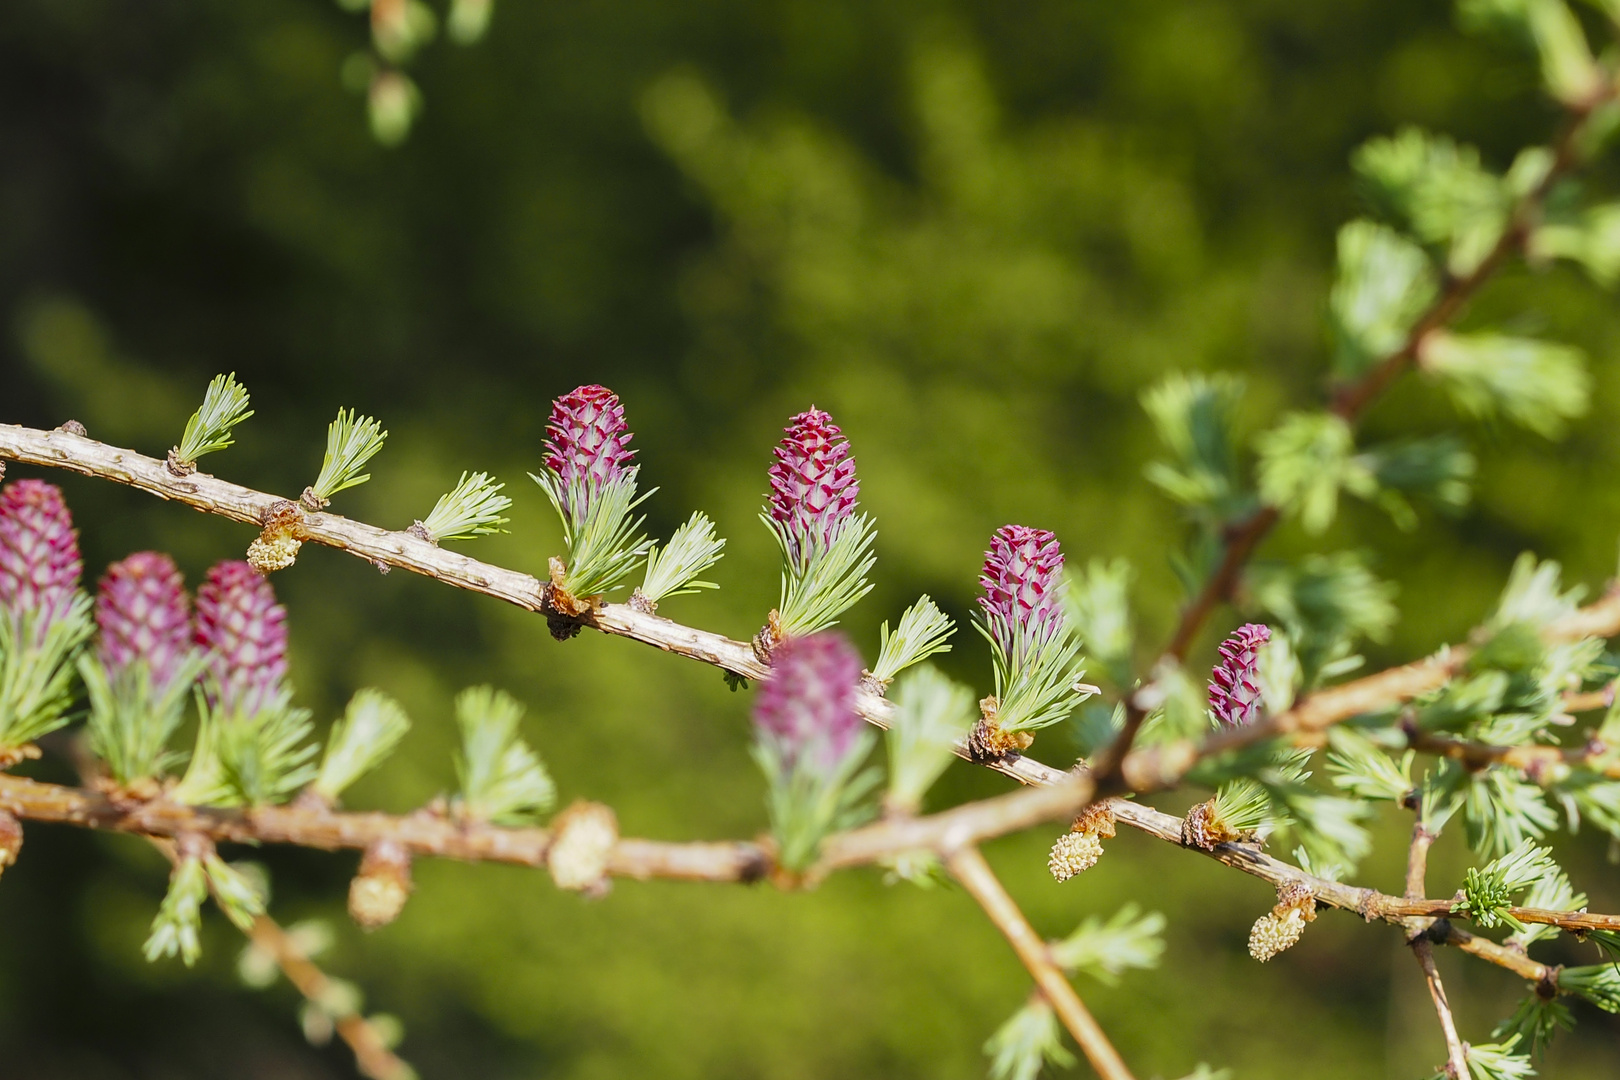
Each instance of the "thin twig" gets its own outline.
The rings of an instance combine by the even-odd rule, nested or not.
[[[1432,944],[1426,933],[1433,921],[1420,917],[1408,917],[1402,921],[1412,953],[1422,971],[1437,1013],[1446,1043],[1448,1059],[1447,1072],[1456,1080],[1467,1080],[1466,1053],[1456,1028],[1443,985],[1434,960]],[[1410,901],[1424,897],[1428,853],[1437,837],[1420,819],[1414,823],[1409,849],[1404,897]]]
[[[1565,712],[1572,714],[1593,711],[1605,710],[1612,704],[1615,691],[1613,683],[1600,689],[1591,691],[1573,691],[1565,693],[1562,698],[1562,706]]]
[[[251,941],[274,959],[286,978],[308,1000],[324,1010],[334,998],[332,981],[321,968],[308,958],[279,924],[267,915],[258,915],[247,933]],[[357,1011],[350,1009],[332,1017],[333,1028],[353,1051],[359,1071],[372,1080],[413,1080],[417,1075],[412,1067],[393,1053],[371,1022]]]
[[[1258,545],[1278,522],[1281,515],[1277,507],[1267,505],[1261,507],[1243,522],[1230,528],[1226,537],[1221,563],[1206,581],[1199,592],[1183,611],[1165,653],[1179,661],[1184,660],[1202,626],[1217,606],[1230,598],[1242,570]]]
[[[1459,739],[1427,732],[1408,732],[1407,744],[1410,748],[1454,760],[1473,771],[1495,764],[1503,764],[1521,771],[1533,779],[1556,776],[1574,768],[1587,769],[1610,778],[1620,779],[1620,759],[1616,759],[1609,748],[1599,743],[1571,748],[1542,745],[1505,746]]]
[[[1046,943],[1039,937],[975,846],[964,845],[946,855],[946,866],[1007,939],[1031,975],[1039,989],[1069,1031],[1102,1080],[1134,1080],[1131,1073],[1066,976],[1053,961]]]
[[[1444,918],[1451,915],[1457,899],[1408,899],[1311,875],[1297,867],[1266,854],[1256,844],[1228,842],[1215,845],[1214,849],[1187,848],[1279,887],[1293,887],[1310,892],[1319,904],[1354,912],[1366,919],[1399,922],[1408,917]],[[1183,846],[1183,819],[1130,801],[1115,799],[1108,804],[1116,820],[1165,841]],[[1620,916],[1546,909],[1513,907],[1508,912],[1520,922],[1550,924],[1575,934],[1595,930],[1620,930]]]
[[[1524,952],[1475,935],[1455,925],[1448,918],[1435,920],[1427,934],[1432,943],[1451,946],[1501,967],[1539,986],[1549,984],[1555,985],[1559,968],[1532,960]]]
[[[1427,937],[1421,937],[1411,945],[1422,970],[1444,1034],[1448,1056],[1446,1073],[1455,1080],[1467,1080],[1469,1074],[1465,1050],[1457,1030],[1441,979],[1434,961],[1432,946]]]
[[[302,951],[280,925],[267,914],[260,914],[244,932],[252,943],[271,957],[291,984],[311,1003],[330,1012],[332,1002],[337,999],[331,978]],[[354,1053],[357,1069],[370,1080],[416,1080],[416,1071],[393,1052],[369,1020],[351,1008],[332,1015],[333,1028]],[[167,838],[149,837],[150,842],[173,864],[179,861],[176,845]],[[209,887],[217,902],[217,893],[210,879]]]

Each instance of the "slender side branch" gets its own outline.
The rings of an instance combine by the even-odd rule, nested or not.
[[[318,1005],[333,1000],[332,981],[321,968],[308,958],[279,924],[267,915],[258,915],[247,935],[255,945],[273,958],[290,983],[309,1001]],[[392,1052],[374,1026],[361,1014],[352,1009],[333,1018],[333,1027],[353,1052],[358,1070],[371,1080],[415,1080],[417,1075],[414,1069]]]
[[[1408,917],[1401,922],[1408,935],[1408,943],[1422,971],[1441,1026],[1447,1049],[1447,1073],[1455,1080],[1468,1080],[1466,1052],[1458,1033],[1442,981],[1433,957],[1433,946],[1426,933],[1432,921],[1418,917]],[[1424,897],[1428,853],[1437,837],[1420,819],[1414,823],[1409,849],[1404,898],[1411,900]]]
[[[268,915],[260,914],[245,932],[251,941],[273,959],[289,982],[310,1002],[322,1008],[329,1008],[334,998],[332,981],[296,944],[277,922]],[[357,1069],[370,1080],[416,1080],[416,1071],[393,1052],[366,1017],[349,1008],[341,1015],[333,1016],[333,1027],[354,1053]],[[180,861],[176,845],[168,839],[152,837],[151,842],[172,864]]]
[[[1593,745],[1571,748],[1541,745],[1504,746],[1465,740],[1424,732],[1408,732],[1407,744],[1410,748],[1454,760],[1473,771],[1498,763],[1517,769],[1534,778],[1546,776],[1550,770],[1565,768],[1588,768],[1608,777],[1620,779],[1620,763],[1609,759],[1604,747]]]
[[[1413,952],[1421,967],[1446,1041],[1448,1060],[1446,1068],[1447,1075],[1456,1080],[1468,1080],[1469,1074],[1465,1050],[1446,996],[1445,990],[1433,958],[1432,945],[1426,937],[1421,937],[1412,944]]]
[[[1455,899],[1408,899],[1315,876],[1264,853],[1256,844],[1222,843],[1208,851],[1192,848],[1215,860],[1280,887],[1296,886],[1310,892],[1320,904],[1354,912],[1366,919],[1397,922],[1409,917],[1445,918],[1451,915]],[[1130,801],[1115,799],[1108,804],[1117,821],[1166,841],[1183,847],[1182,819]],[[1620,916],[1585,912],[1513,907],[1508,912],[1521,922],[1553,925],[1574,933],[1596,930],[1620,930]],[[1463,939],[1450,936],[1442,944],[1463,944]],[[1467,949],[1483,956],[1489,950]]]
[[[1031,975],[1040,991],[1063,1022],[1102,1080],[1134,1080],[1131,1073],[1065,975],[1054,963],[1045,943],[1036,933],[976,847],[967,844],[946,855],[946,866],[1007,939]]]
[[[1556,985],[1557,968],[1531,959],[1523,952],[1475,935],[1443,918],[1435,921],[1427,933],[1428,939],[1436,944],[1452,946],[1508,970],[1532,983],[1541,984],[1551,981]]]
[[[1260,543],[1280,519],[1280,510],[1268,505],[1260,508],[1245,521],[1230,528],[1226,538],[1221,562],[1194,598],[1184,609],[1164,654],[1179,660],[1184,660],[1202,626],[1218,605],[1231,597],[1243,568]]]

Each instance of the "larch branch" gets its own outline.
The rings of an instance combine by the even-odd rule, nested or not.
[[[307,1000],[321,1007],[332,999],[332,981],[318,965],[308,958],[280,925],[268,915],[258,915],[247,933],[252,943],[274,959],[286,978]],[[357,1011],[350,1009],[332,1018],[333,1028],[354,1053],[357,1069],[371,1080],[416,1080],[416,1071],[392,1051],[371,1022]]]
[[[1330,409],[1353,426],[1370,404],[1418,359],[1425,339],[1457,317],[1468,301],[1524,243],[1547,195],[1578,163],[1578,147],[1592,112],[1620,92],[1610,80],[1590,100],[1569,107],[1569,119],[1557,142],[1553,162],[1538,183],[1518,200],[1510,213],[1507,226],[1487,255],[1465,276],[1448,278],[1438,297],[1416,321],[1400,345],[1335,395]],[[1229,525],[1223,539],[1222,561],[1183,610],[1163,656],[1183,662],[1204,624],[1218,605],[1230,599],[1253,552],[1282,518],[1280,508],[1267,504],[1259,507],[1243,521]],[[1109,759],[1115,767],[1123,763],[1140,725],[1134,694],[1128,701],[1127,722]],[[1106,788],[1112,780],[1111,772],[1101,780]]]
[[[1447,1048],[1447,1072],[1455,1080],[1468,1080],[1466,1052],[1458,1033],[1441,978],[1434,960],[1432,943],[1426,933],[1433,921],[1420,917],[1408,917],[1402,921],[1412,953],[1422,972],[1438,1017]],[[1428,854],[1437,836],[1427,828],[1420,816],[1414,824],[1408,854],[1404,898],[1410,900],[1422,898],[1426,890],[1426,870]]]
[[[396,816],[377,812],[342,812],[305,804],[234,809],[185,806],[162,799],[128,803],[116,802],[100,792],[51,784],[0,774],[0,807],[22,819],[58,823],[164,838],[195,834],[226,842],[287,844],[326,850],[362,850],[380,841],[392,841],[414,855],[545,867],[553,833],[542,827],[503,827],[474,822],[460,822],[428,811]],[[672,844],[649,840],[620,839],[609,856],[608,871],[614,875],[635,878],[669,877],[681,880],[750,881],[760,878],[770,856],[757,845],[745,843]]]
[[[279,924],[267,914],[259,914],[244,932],[252,943],[273,959],[283,974],[305,999],[320,1008],[328,1010],[335,997],[332,979],[303,952]],[[372,1023],[351,1007],[332,1017],[333,1028],[354,1053],[357,1070],[370,1080],[416,1080],[417,1074],[411,1066],[394,1054]],[[150,841],[172,863],[178,863],[179,857],[175,844],[167,838],[149,837]],[[208,887],[217,900],[218,894],[211,879]]]
[[[1434,961],[1432,946],[1427,937],[1419,937],[1411,946],[1423,973],[1440,1023],[1447,1047],[1447,1057],[1446,1074],[1455,1080],[1468,1080],[1469,1074],[1465,1049],[1456,1027],[1443,984]]]
[[[197,510],[260,528],[275,510],[290,501],[200,472],[177,478],[161,460],[63,430],[48,431],[0,423],[0,458],[67,470],[124,484]],[[338,515],[298,508],[295,534],[299,540],[336,548],[374,564],[403,569],[539,613],[545,613],[543,583],[532,575],[476,560],[404,531],[390,531]],[[623,604],[599,602],[579,622],[605,633],[627,638],[700,661],[749,679],[762,679],[769,673],[750,645]],[[1042,782],[1045,766],[1014,754],[986,764],[1023,784]],[[864,719],[883,729],[890,725],[894,707],[883,697],[862,689],[856,704]],[[955,748],[958,756],[972,761],[965,739]]]
[[[1046,944],[1037,934],[976,847],[968,844],[946,854],[946,865],[954,877],[977,902],[1010,943],[1040,991],[1067,1028],[1102,1080],[1133,1080],[1132,1074],[1062,971],[1055,964]]]

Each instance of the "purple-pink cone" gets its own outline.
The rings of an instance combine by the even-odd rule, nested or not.
[[[622,476],[634,453],[628,445],[632,436],[627,430],[623,407],[617,395],[602,385],[583,385],[555,400],[547,427],[548,438],[543,445],[545,463],[562,481],[562,497],[567,500],[576,484],[588,498],[603,485]],[[588,506],[576,508],[565,505],[565,509],[583,516]]]
[[[160,696],[168,689],[181,663],[191,650],[193,634],[189,600],[180,571],[168,555],[149,551],[135,553],[109,567],[99,584],[95,616],[99,632],[98,655],[110,675],[117,675],[139,660],[146,663],[154,694]]]
[[[839,525],[853,514],[859,490],[854,459],[849,456],[849,445],[828,413],[813,408],[792,418],[781,443],[773,451],[776,460],[768,470],[770,489],[769,517],[784,526],[790,560],[801,562],[812,543],[826,548]]]
[[[762,736],[774,745],[784,770],[790,773],[801,761],[824,774],[830,774],[845,757],[863,725],[856,709],[856,689],[862,666],[858,653],[843,635],[833,632],[822,632],[803,637],[789,638],[772,654],[771,674],[762,683],[754,706],[753,719]]]
[[[1211,710],[1218,721],[1228,727],[1242,727],[1253,723],[1262,704],[1256,669],[1259,648],[1270,640],[1271,632],[1268,626],[1250,623],[1240,627],[1218,648],[1222,659],[1213,669],[1208,695]]]
[[[67,614],[82,575],[82,562],[73,523],[59,488],[42,481],[24,478],[0,489],[0,608],[18,625],[29,612],[41,612],[35,634],[42,637],[46,627]]]
[[[209,669],[217,685],[218,703],[225,708],[249,714],[264,706],[281,686],[287,670],[287,634],[285,609],[276,602],[270,583],[244,561],[226,561],[212,567],[197,594],[196,642],[209,652]]]
[[[1037,647],[1057,637],[1064,622],[1059,598],[1064,557],[1054,533],[1022,525],[1005,525],[996,531],[986,555],[980,582],[985,594],[978,601],[985,613],[990,634],[1005,655],[1014,659],[1020,641]]]

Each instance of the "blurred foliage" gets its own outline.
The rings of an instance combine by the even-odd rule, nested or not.
[[[516,481],[536,467],[549,398],[587,380],[619,390],[636,433],[655,537],[701,508],[729,541],[716,592],[670,600],[667,614],[746,638],[776,597],[775,549],[754,516],[779,425],[811,402],[832,411],[851,439],[878,534],[877,588],[843,622],[875,656],[879,624],[924,590],[961,622],[989,531],[1010,519],[1057,530],[1074,564],[1131,555],[1139,662],[1168,629],[1181,589],[1168,558],[1187,518],[1143,473],[1162,454],[1139,398],[1174,368],[1241,374],[1234,452],[1249,461],[1258,425],[1318,401],[1333,358],[1353,369],[1385,323],[1356,321],[1357,295],[1328,293],[1337,258],[1396,259],[1369,234],[1335,247],[1342,223],[1403,194],[1398,175],[1407,124],[1449,133],[1498,171],[1553,123],[1532,58],[1456,32],[1448,4],[1176,0],[1107,5],[1050,0],[503,2],[476,48],[425,48],[397,85],[344,62],[369,46],[367,23],[326,0],[13,0],[0,9],[0,420],[51,426],[72,415],[94,435],[160,455],[176,442],[212,375],[235,370],[256,412],[205,468],[263,489],[296,494],[321,466],[323,422],[341,405],[378,417],[392,435],[343,511],[392,528],[423,516],[467,469],[509,482],[511,532],[476,541],[479,556],[539,573],[562,543],[541,493]],[[334,919],[333,968],[406,1023],[402,1052],[428,1077],[980,1077],[983,1042],[1027,995],[1027,976],[965,896],[844,874],[813,893],[629,882],[592,904],[516,868],[420,864],[417,893],[398,923],[366,938],[341,919],[351,857],[264,850],[281,917]],[[748,760],[745,706],[711,670],[595,634],[558,645],[532,615],[309,547],[274,583],[291,608],[298,701],[329,722],[359,686],[380,686],[417,720],[393,761],[350,792],[349,804],[408,810],[454,783],[456,690],[487,680],[529,706],[520,730],[554,775],[562,802],[582,795],[613,804],[627,833],[677,839],[752,835],[764,827],[762,782]],[[1181,1076],[1203,1059],[1260,1077],[1417,1077],[1443,1056],[1424,990],[1394,931],[1327,914],[1300,944],[1263,969],[1246,955],[1247,926],[1274,901],[1264,884],[1124,831],[1083,884],[1053,885],[1039,831],[990,852],[1039,929],[1055,938],[1132,900],[1168,916],[1162,965],[1085,994],[1140,1075]],[[290,989],[244,990],[234,972],[240,936],[211,914],[196,970],[143,962],[138,951],[163,888],[163,860],[129,839],[36,827],[0,892],[0,1028],[8,1078],[350,1076],[346,1051],[305,1046]],[[1512,335],[1570,342],[1593,358],[1594,406],[1584,418],[1546,402],[1520,420],[1565,440],[1472,426],[1473,465],[1405,462],[1430,487],[1473,474],[1475,501],[1442,517],[1420,502],[1408,533],[1379,506],[1346,499],[1320,537],[1308,498],[1264,554],[1376,550],[1372,572],[1399,587],[1357,617],[1381,630],[1370,663],[1418,656],[1488,616],[1514,555],[1530,547],[1594,584],[1613,571],[1620,503],[1616,311],[1575,273],[1511,271],[1480,298],[1460,332],[1513,312]],[[140,547],[171,550],[194,583],[212,560],[240,556],[252,533],[98,482],[57,475],[78,515],[91,572]],[[1364,442],[1460,428],[1444,390],[1409,378],[1370,415]],[[1450,954],[1439,957],[1465,1030],[1486,1031],[1523,993],[1505,973]],[[1620,1067],[1614,1019],[1576,1002],[1582,1024],[1550,1049],[1545,1076],[1612,1076]],[[1320,560],[1305,577],[1261,576],[1263,603],[1306,628],[1360,563]],[[1601,911],[1620,907],[1601,844],[1588,836],[1556,853]],[[1391,811],[1360,880],[1396,889],[1406,822]],[[1468,221],[1436,214],[1433,201],[1401,206],[1466,263]],[[954,766],[932,795],[941,802],[1004,790],[999,778]],[[408,142],[380,147],[347,81],[372,93],[371,125],[415,117]],[[989,658],[964,641],[940,665],[984,692]],[[1461,831],[1436,849],[1434,881],[1462,880]],[[1395,141],[1356,178],[1351,151],[1378,133]],[[1325,667],[1343,650],[1324,639],[1305,660]],[[1334,468],[1387,471],[1389,463],[1340,458]]]

